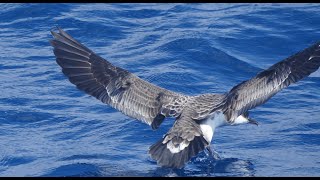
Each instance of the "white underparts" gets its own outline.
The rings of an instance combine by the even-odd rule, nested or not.
[[[210,143],[212,139],[215,129],[216,128],[220,126],[222,126],[226,124],[226,120],[224,114],[222,113],[223,112],[217,111],[210,117],[202,122],[201,121],[200,127],[204,136],[204,137],[208,143]]]
[[[225,115],[220,111],[218,111],[214,113],[207,119],[202,121],[200,125],[200,127],[206,141],[210,144],[212,140],[213,136],[214,133],[216,128],[224,125],[228,124],[225,118]],[[187,143],[184,141],[177,145],[174,145],[170,139],[167,144],[167,149],[169,149],[171,153],[178,153],[184,149],[189,145],[189,142]],[[241,115],[237,118],[236,118],[232,125],[235,125],[244,123],[248,123],[248,119]]]

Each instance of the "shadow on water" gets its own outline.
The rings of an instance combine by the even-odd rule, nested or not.
[[[44,177],[61,176],[85,177],[92,176],[129,176],[152,177],[168,177],[201,176],[254,176],[255,173],[254,166],[249,160],[243,160],[236,158],[224,158],[217,160],[212,158],[208,158],[204,153],[200,153],[197,157],[193,158],[185,168],[181,169],[175,169],[157,166],[155,169],[150,170],[145,173],[137,171],[129,170],[128,171],[128,167],[121,167],[115,164],[102,165],[87,163],[75,163],[61,166],[43,175]],[[151,163],[156,164],[154,161]]]
[[[47,177],[67,176],[72,177],[72,176],[76,177],[91,176],[102,176],[101,169],[97,166],[93,164],[81,163],[74,163],[76,164],[72,164],[61,166],[42,176]]]
[[[243,160],[236,158],[228,158],[214,159],[209,157],[203,152],[196,157],[194,157],[188,165],[182,169],[173,169],[169,168],[157,167],[155,171],[151,172],[148,176],[168,176],[172,177],[179,176],[183,177],[186,176],[254,176],[255,170],[253,165],[250,160]]]

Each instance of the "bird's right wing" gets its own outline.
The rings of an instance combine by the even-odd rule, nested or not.
[[[184,95],[173,92],[157,86],[141,79],[137,76],[119,67],[114,66],[109,62],[97,55],[92,51],[74,39],[68,34],[59,28],[59,32],[58,33],[51,31],[54,39],[49,42],[53,45],[57,63],[61,66],[63,72],[68,78],[70,82],[76,85],[78,89],[82,90],[127,115],[142,121],[150,125],[154,129],[158,128],[164,119],[164,118],[169,116],[176,117],[180,114],[188,97]]]
[[[232,88],[227,94],[227,98],[226,103],[224,107],[225,114],[227,115],[227,119],[231,122],[240,115],[255,107],[264,103],[274,95],[281,90],[289,85],[298,81],[314,72],[319,68],[320,64],[320,42],[319,42],[297,53],[286,59],[275,64],[266,70],[262,71],[258,75],[251,79],[243,82]]]

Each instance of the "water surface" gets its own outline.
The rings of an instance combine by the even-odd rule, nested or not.
[[[252,77],[258,72],[320,40],[320,4],[315,4],[0,4],[0,136],[0,176],[320,176],[320,71],[280,92],[265,104],[250,111],[252,117],[260,122],[260,126],[245,125],[219,128],[216,132],[211,146],[220,154],[221,160],[211,161],[203,152],[192,159],[183,170],[175,170],[159,167],[147,154],[148,148],[165,134],[173,124],[172,119],[164,122],[159,130],[153,132],[149,126],[126,116],[80,91],[66,79],[56,62],[49,41],[52,37],[49,31],[59,26],[100,55],[116,65],[126,69],[155,84],[174,91],[190,95],[205,93],[224,93],[237,84]]]

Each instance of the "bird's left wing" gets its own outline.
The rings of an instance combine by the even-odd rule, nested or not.
[[[57,63],[61,66],[63,73],[67,76],[71,83],[75,84],[77,88],[91,95],[105,103],[110,105],[116,109],[129,116],[142,121],[148,124],[154,129],[158,128],[164,118],[169,116],[176,117],[181,113],[184,105],[188,98],[187,96],[164,89],[141,79],[137,76],[124,69],[115,66],[106,60],[97,55],[92,51],[74,39],[68,34],[59,28],[59,32],[58,33],[51,31],[54,39],[49,42],[53,45]]]
[[[279,91],[293,83],[294,83],[308,76],[319,68],[320,64],[320,42],[319,42],[291,56],[286,59],[275,64],[269,68],[261,72],[256,76],[249,80],[243,82],[232,88],[227,94],[227,98],[226,102],[224,106],[224,110],[228,120],[231,122],[240,115],[255,107],[264,103]]]

